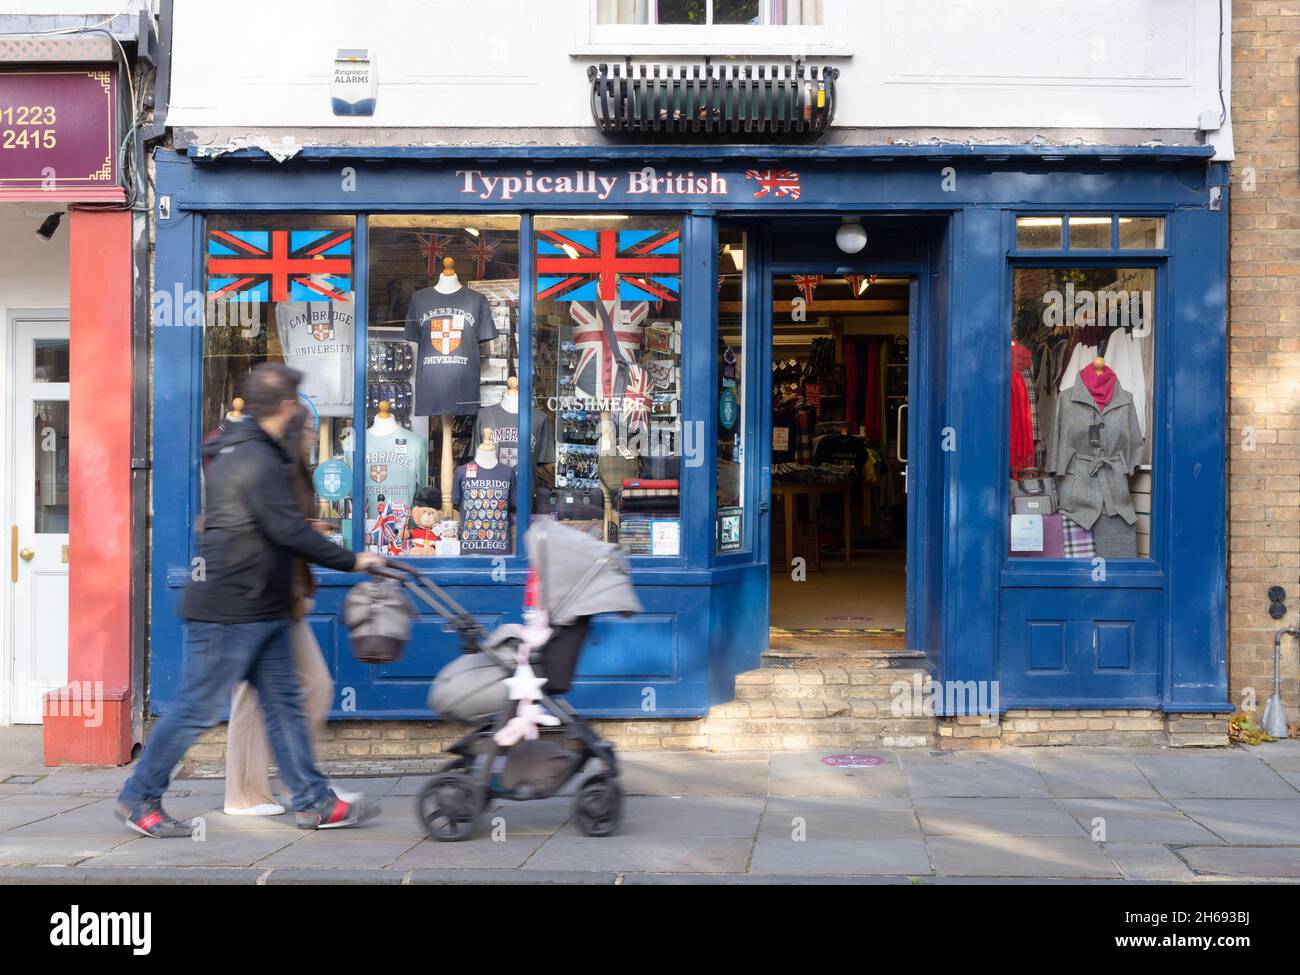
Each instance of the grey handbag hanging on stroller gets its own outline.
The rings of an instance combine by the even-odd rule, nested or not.
[[[408,591],[458,630],[466,653],[443,668],[430,691],[430,704],[441,718],[472,725],[476,729],[447,749],[456,757],[428,781],[418,798],[418,815],[428,834],[439,841],[469,838],[492,798],[527,800],[552,796],[594,761],[599,767],[581,779],[573,806],[576,823],[588,836],[612,835],[620,822],[622,795],[614,749],[562,699],[549,695],[569,689],[591,618],[600,613],[637,613],[642,609],[631,584],[621,550],[544,517],[531,525],[524,543],[541,608],[546,611],[552,635],[529,657],[536,674],[547,679],[541,703],[560,724],[541,728],[541,737],[505,748],[493,738],[509,722],[513,711],[504,680],[515,672],[523,627],[508,623],[488,634],[462,607],[408,563],[391,559],[381,574],[401,580]]]

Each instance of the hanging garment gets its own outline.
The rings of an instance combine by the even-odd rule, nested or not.
[[[1120,384],[1132,395],[1139,428],[1145,438],[1147,434],[1147,408],[1148,386],[1144,361],[1143,338],[1131,333],[1126,328],[1115,329],[1108,345],[1105,356],[1106,363],[1114,372]]]
[[[1054,448],[1048,458],[1047,469],[1058,476],[1058,504],[1061,511],[1089,530],[1101,515],[1120,515],[1130,526],[1137,521],[1128,481],[1142,453],[1143,438],[1137,426],[1132,396],[1117,383],[1105,408],[1100,408],[1080,376],[1074,386],[1059,399]]]
[[[1012,478],[1025,469],[1035,465],[1035,456],[1028,394],[1023,375],[1018,371],[1012,371],[1011,379],[1010,468]]]
[[[867,441],[873,443],[882,443],[883,421],[883,385],[881,381],[881,343],[877,338],[868,341],[866,356],[866,382],[864,391],[863,418]]]
[[[1036,415],[1039,421],[1039,429],[1041,433],[1041,442],[1038,447],[1040,466],[1045,465],[1046,457],[1051,451],[1051,445],[1054,434],[1058,393],[1058,379],[1063,363],[1063,353],[1067,343],[1063,340],[1045,345],[1033,383],[1037,401]]]
[[[858,345],[854,339],[846,339],[843,346],[845,378],[845,421],[849,432],[854,434],[858,432],[861,413],[857,405],[858,391],[863,381],[858,362]]]
[[[1012,342],[1012,368],[1020,374],[1024,380],[1028,396],[1032,438],[1036,445],[1042,440],[1038,414],[1038,393],[1034,383],[1032,371],[1033,355],[1027,347],[1017,342]]]
[[[1074,386],[1080,370],[1097,356],[1097,346],[1081,342],[1074,346],[1058,387],[1060,392],[1064,393]]]

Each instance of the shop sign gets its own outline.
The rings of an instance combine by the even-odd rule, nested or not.
[[[532,168],[467,168],[454,170],[454,184],[463,198],[504,203],[618,203],[653,202],[679,198],[684,201],[777,204],[800,201],[804,176],[794,169],[703,170],[648,166],[616,169],[606,168],[567,169],[560,166],[539,165]]]
[[[117,181],[116,81],[112,69],[54,67],[47,69],[0,70],[0,190],[52,191],[58,189],[112,187]]]
[[[651,555],[658,557],[680,555],[680,520],[655,520],[651,522]]]
[[[742,543],[742,509],[733,507],[719,509],[718,516],[718,552],[730,552],[740,550]]]

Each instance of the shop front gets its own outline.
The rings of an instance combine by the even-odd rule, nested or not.
[[[144,478],[132,460],[143,455],[143,438],[133,450],[137,337],[133,289],[144,266],[135,249],[144,223],[131,212],[138,172],[128,138],[132,67],[118,58],[125,51],[105,30],[92,37],[31,29],[34,18],[18,17],[18,30],[0,31],[0,369],[4,392],[0,399],[0,502],[5,518],[5,584],[0,601],[0,725],[41,725],[46,764],[113,764],[128,761],[142,726],[143,653],[132,654],[134,639],[143,647],[143,619],[134,619],[132,597],[143,588],[143,574],[133,586],[132,553],[142,546]]]
[[[1207,149],[972,147],[855,147],[305,150],[283,163],[258,152],[159,154],[154,353],[151,711],[164,711],[180,685],[182,625],[174,613],[181,587],[203,576],[193,530],[201,505],[203,444],[246,417],[238,389],[250,366],[271,359],[299,368],[315,431],[308,445],[321,526],[338,544],[411,560],[488,626],[519,618],[527,569],[519,544],[531,520],[551,516],[622,547],[646,612],[595,621],[570,700],[593,717],[697,717],[733,696],[735,675],[756,667],[776,632],[838,632],[865,645],[884,637],[921,654],[936,680],[996,688],[948,707],[962,713],[977,699],[996,708],[1141,708],[1183,713],[1226,710],[1224,522],[1226,174]],[[354,661],[338,614],[353,576],[323,571],[311,622],[338,684],[335,718],[425,719],[428,682],[458,651],[457,637],[433,617],[418,617],[408,653],[378,668]]]

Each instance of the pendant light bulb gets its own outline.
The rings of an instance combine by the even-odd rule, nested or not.
[[[859,219],[855,217],[845,217],[841,225],[836,232],[836,244],[842,252],[849,254],[856,254],[864,249],[868,241],[867,234]]]

